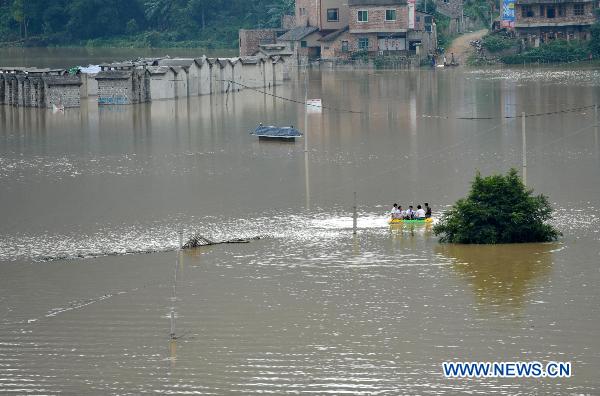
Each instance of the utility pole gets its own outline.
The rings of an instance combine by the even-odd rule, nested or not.
[[[523,182],[526,186],[527,184],[527,163],[526,130],[526,113],[522,111],[522,162],[523,172],[522,170]]]
[[[309,62],[307,58],[307,62],[305,70],[305,95],[304,108],[305,112],[304,130],[305,128],[304,135],[304,140],[305,146],[303,151],[308,152],[308,134],[309,130],[308,125],[308,99],[309,77],[309,72],[308,68]]]
[[[357,210],[357,194],[358,193],[354,192],[354,196],[353,215],[353,234],[356,235],[357,235],[357,221],[358,217]]]
[[[599,129],[598,106],[596,103],[595,108],[595,116],[594,120],[595,126],[595,143],[596,155],[597,159],[600,159],[599,134]]]

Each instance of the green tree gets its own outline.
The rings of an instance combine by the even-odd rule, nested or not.
[[[507,175],[497,175],[482,177],[478,172],[472,184],[469,195],[465,198],[458,200],[449,211],[445,212],[440,222],[434,228],[434,233],[441,236],[440,242],[471,244],[482,244],[544,242],[556,240],[561,233],[546,222],[552,218],[552,209],[546,196],[542,195],[534,196],[532,190],[527,189],[515,169],[511,169]]]
[[[591,28],[591,39],[589,45],[590,50],[594,56],[600,56],[600,23],[595,23]]]

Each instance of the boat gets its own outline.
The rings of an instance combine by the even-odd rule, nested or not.
[[[425,219],[416,219],[412,220],[398,219],[391,219],[387,222],[391,225],[404,224],[432,224],[433,222],[433,218],[427,218]]]
[[[288,127],[266,126],[260,124],[251,134],[258,137],[261,140],[274,140],[289,141],[293,142],[297,137],[301,137],[302,133],[298,130],[293,127]]]

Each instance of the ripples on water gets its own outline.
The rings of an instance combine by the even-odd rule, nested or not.
[[[341,232],[349,232],[352,228],[352,218],[334,213],[312,213],[308,216],[300,215],[283,215],[279,213],[264,217],[233,220],[227,218],[193,219],[172,219],[168,221],[147,224],[109,225],[100,228],[92,234],[74,232],[70,234],[31,234],[9,235],[0,239],[0,261],[20,261],[24,260],[47,261],[63,259],[88,258],[110,255],[122,255],[172,251],[178,247],[179,239],[178,232],[183,229],[185,237],[198,233],[217,241],[240,238],[251,238],[258,237],[306,243],[334,240],[339,237]],[[552,223],[567,235],[575,233],[582,236],[597,232],[600,221],[597,208],[591,206],[574,205],[569,208],[557,208]],[[383,235],[390,232],[386,217],[373,213],[360,213],[358,226],[362,233],[366,231],[374,235]],[[423,233],[425,229],[417,227],[413,232]],[[401,232],[406,233],[412,231],[406,227]],[[386,261],[384,257],[380,257],[378,262]],[[431,228],[427,232],[431,235]]]
[[[498,69],[492,70],[488,69],[478,70],[471,70],[466,73],[466,78],[482,79],[487,80],[502,80],[518,82],[522,82],[549,83],[561,85],[568,85],[595,86],[600,85],[600,71],[596,70],[561,70],[550,68],[545,69],[536,68],[534,69]]]

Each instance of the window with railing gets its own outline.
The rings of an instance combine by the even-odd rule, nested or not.
[[[583,16],[585,12],[584,4],[574,4],[574,15],[577,16]]]
[[[341,45],[341,49],[342,53],[346,53],[349,52],[349,42],[347,41],[342,41]]]

